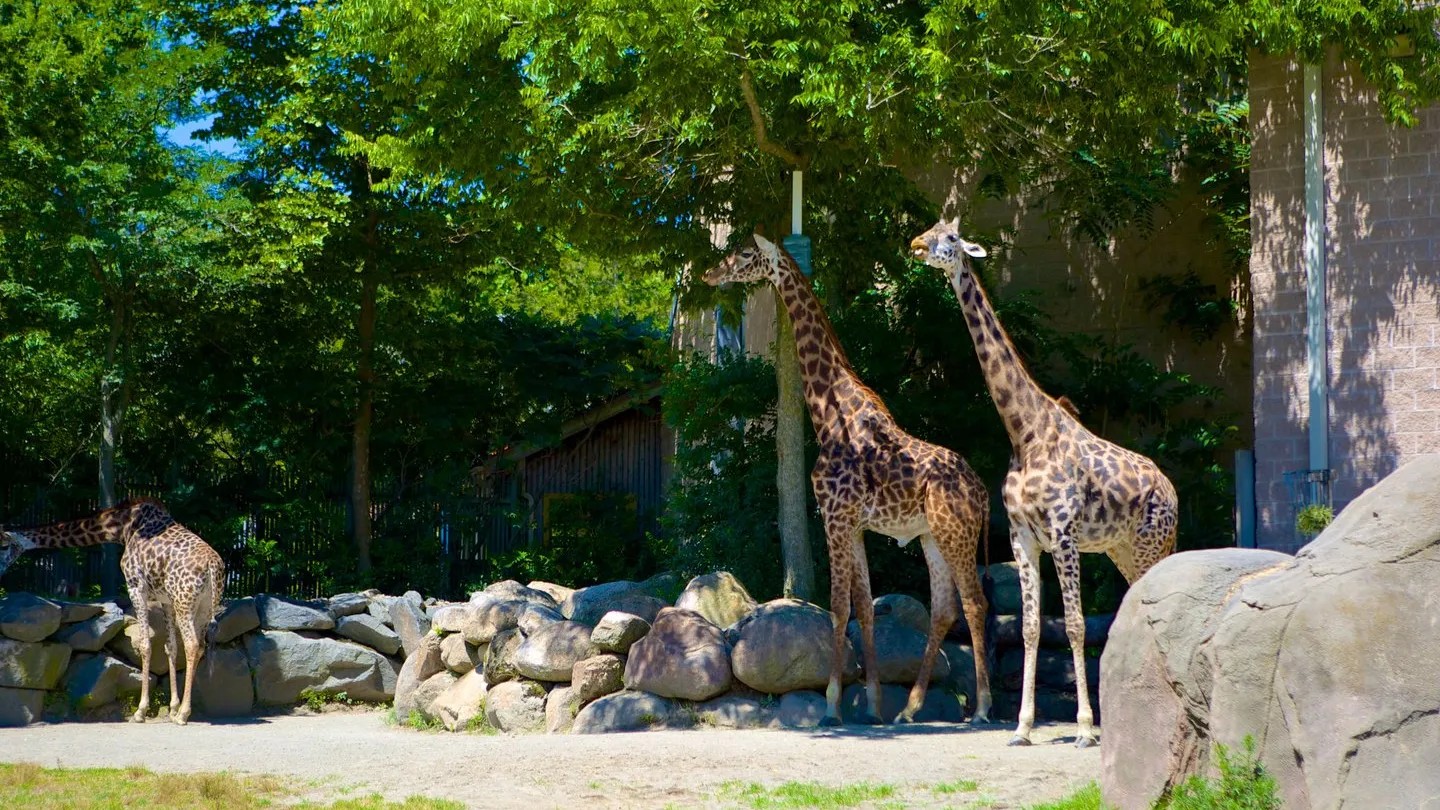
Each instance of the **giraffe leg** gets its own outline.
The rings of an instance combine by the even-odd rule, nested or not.
[[[849,620],[853,577],[853,538],[859,531],[854,521],[836,517],[826,519],[827,540],[831,566],[831,616],[833,624],[832,669],[826,692],[826,713],[820,722],[820,726],[838,726],[842,723],[839,708],[847,647],[846,628]]]
[[[852,595],[857,620],[860,627],[866,674],[867,711],[857,714],[854,721],[866,725],[882,725],[878,668],[878,657],[875,650],[874,633],[874,607],[868,568],[868,562],[863,544],[863,532],[856,530],[854,534],[854,581],[852,587]]]
[[[972,649],[975,664],[976,686],[976,702],[971,719],[971,723],[989,723],[992,700],[988,669],[988,652],[985,636],[985,632],[988,604],[985,598],[979,574],[972,554],[968,560],[963,559],[964,555],[958,555],[962,558],[953,562],[951,567],[960,596],[967,623],[971,629]]]
[[[183,638],[186,664],[183,698],[179,704],[178,712],[172,712],[171,720],[178,725],[185,725],[191,713],[191,702],[192,690],[201,650],[195,619],[194,604],[186,606],[184,614],[178,613],[182,607],[176,605],[177,615],[187,616],[180,624],[180,631]],[[172,679],[172,692],[178,691],[175,683]]]
[[[150,665],[153,630],[150,624],[148,604],[136,598],[136,589],[131,587],[132,603],[136,605],[136,634],[135,643],[139,649],[141,660],[141,691],[138,708],[131,718],[132,722],[144,722],[149,704],[150,681],[151,683]]]
[[[1120,543],[1107,550],[1106,555],[1110,558],[1129,585],[1133,585],[1140,575],[1135,559],[1134,551],[1131,545]]]
[[[178,673],[176,666],[176,656],[180,649],[173,604],[163,610],[164,620],[166,625],[167,637],[165,646],[168,664],[168,673],[170,693],[170,714],[172,721],[180,703]]]
[[[920,538],[929,571],[931,598],[931,625],[920,669],[911,691],[905,708],[896,719],[897,724],[913,722],[916,715],[923,706],[935,661],[938,655],[942,639],[953,623],[958,613],[955,597],[954,573],[937,544],[933,534],[927,533]]]
[[[1039,546],[1032,527],[1020,524],[1016,516],[1012,515],[1011,538],[1013,552],[1018,563],[1022,600],[1022,632],[1025,649],[1021,706],[1017,731],[1008,745],[1031,745],[1030,734],[1034,724],[1035,712],[1035,686],[1040,630],[1040,601]]]
[[[1088,693],[1088,679],[1085,666],[1084,619],[1081,597],[1080,554],[1067,528],[1056,528],[1053,556],[1062,592],[1066,630],[1072,652],[1077,695],[1077,747],[1083,748],[1098,744],[1093,725],[1093,715]]]
[[[1131,584],[1157,563],[1172,553],[1175,545],[1177,528],[1176,509],[1173,499],[1158,491],[1152,493],[1148,500],[1145,518],[1137,531],[1133,544],[1124,550],[1132,557],[1135,577],[1130,580]]]

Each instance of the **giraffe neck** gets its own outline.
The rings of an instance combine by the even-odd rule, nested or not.
[[[1017,351],[997,317],[987,295],[970,267],[961,266],[951,273],[951,284],[961,304],[966,324],[974,343],[980,365],[993,400],[1014,446],[1019,447],[1033,439],[1038,432],[1038,423],[1048,412],[1049,397],[1043,392],[1026,371]]]
[[[775,284],[778,294],[788,313],[794,328],[797,351],[805,398],[819,442],[823,446],[838,442],[852,442],[856,437],[854,418],[861,409],[889,421],[890,415],[878,397],[863,384],[853,370],[816,295],[789,255],[782,254],[783,259]]]
[[[152,522],[161,519],[172,522],[162,508],[152,501],[138,500],[126,502],[83,518],[23,529],[23,535],[39,548],[62,548],[90,546],[105,543],[125,544],[142,522]]]

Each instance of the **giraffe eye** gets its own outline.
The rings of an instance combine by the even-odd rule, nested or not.
[[[959,237],[955,234],[948,234],[946,237],[947,241],[951,243],[955,243]]]

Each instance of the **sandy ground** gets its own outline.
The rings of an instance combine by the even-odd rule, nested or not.
[[[422,732],[386,726],[380,713],[338,713],[315,716],[276,716],[213,724],[201,720],[181,729],[168,723],[71,723],[0,730],[0,760],[69,767],[119,767],[138,765],[157,771],[223,771],[295,777],[313,799],[378,792],[393,800],[416,794],[455,799],[477,809],[746,807],[735,783],[775,786],[792,780],[838,786],[865,781],[895,786],[884,807],[936,808],[978,806],[1014,809],[1065,795],[1099,776],[1099,748],[1074,749],[1072,725],[1037,727],[1031,748],[1007,748],[1010,727],[973,728],[948,724],[805,731],[773,730],[689,730],[589,736],[515,736]],[[975,792],[937,792],[933,786],[960,780],[979,782]]]

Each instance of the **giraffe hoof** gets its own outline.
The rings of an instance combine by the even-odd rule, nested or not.
[[[978,713],[972,716],[970,720],[971,725],[988,725],[992,723],[991,719],[989,718],[988,714],[982,714]]]
[[[143,723],[145,720],[145,715],[142,710],[141,712],[137,712],[130,717],[129,721],[133,723]]]
[[[1032,745],[1031,741],[1027,738],[1016,734],[1007,744],[1008,746],[1017,747],[1023,747]]]
[[[827,715],[821,719],[819,725],[822,727],[838,727],[842,725],[841,720],[837,717]]]
[[[1077,749],[1083,749],[1099,745],[1097,738],[1091,736],[1085,736],[1083,735],[1078,737],[1075,744]]]
[[[904,710],[895,718],[894,723],[898,725],[914,723],[916,711],[908,709]]]

